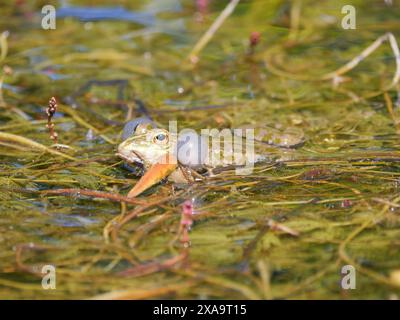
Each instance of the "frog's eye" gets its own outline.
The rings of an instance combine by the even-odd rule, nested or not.
[[[155,143],[160,143],[164,144],[168,142],[168,138],[167,134],[163,133],[158,133],[160,134],[155,135],[153,139]]]

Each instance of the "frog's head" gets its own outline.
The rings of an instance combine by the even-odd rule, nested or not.
[[[146,169],[158,162],[160,158],[166,156],[176,148],[176,136],[169,133],[167,130],[159,128],[151,128],[151,125],[147,123],[138,124],[132,136],[128,138],[119,145],[117,155],[128,162],[143,165]]]

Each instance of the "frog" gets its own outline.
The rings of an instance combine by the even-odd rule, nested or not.
[[[153,128],[150,122],[136,124],[133,135],[129,136],[124,132],[123,137],[127,138],[123,142],[119,144],[116,155],[121,158],[130,165],[138,166],[142,167],[144,173],[138,182],[129,192],[127,197],[132,198],[137,196],[152,186],[165,179],[165,178],[173,183],[184,184],[190,183],[203,178],[196,170],[180,164],[174,151],[177,147],[178,139],[177,135],[171,133],[167,130],[162,128]]]
[[[209,137],[198,135],[192,131],[182,134],[173,133],[163,128],[158,128],[150,121],[143,119],[139,119],[127,125],[122,135],[124,140],[118,146],[116,155],[130,165],[139,166],[143,169],[143,175],[134,187],[128,193],[127,197],[136,197],[149,188],[163,180],[167,180],[177,184],[189,184],[204,179],[208,176],[214,175],[214,170],[223,168],[227,169],[246,166],[269,160],[268,156],[251,152],[243,152],[242,146],[236,148],[235,144],[239,142],[233,138],[232,148],[215,148],[214,144],[210,147]]]
[[[130,165],[139,166],[143,168],[144,174],[135,186],[128,192],[128,197],[136,197],[149,188],[162,180],[166,179],[177,184],[186,184],[195,182],[204,179],[206,175],[212,175],[213,169],[220,167],[232,167],[244,165],[249,162],[247,158],[240,154],[234,154],[234,148],[231,150],[224,149],[224,150],[209,148],[209,141],[204,137],[191,132],[181,135],[174,133],[162,128],[154,128],[151,122],[145,121],[136,124],[134,130],[130,124],[128,129],[134,133],[124,131],[123,136],[125,140],[119,144],[116,155],[122,159]],[[217,153],[226,154],[231,152],[231,159],[235,159],[235,161],[227,161],[227,157],[217,157]]]

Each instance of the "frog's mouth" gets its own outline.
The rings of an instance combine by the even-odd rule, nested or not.
[[[142,156],[137,152],[133,151],[129,151],[129,154],[120,150],[118,150],[116,154],[116,155],[129,163],[138,165],[142,166],[144,165],[144,161]]]

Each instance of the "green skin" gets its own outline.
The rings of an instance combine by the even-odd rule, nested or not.
[[[138,125],[133,136],[122,142],[118,147],[117,156],[132,164],[138,164],[143,166],[146,171],[153,165],[159,162],[164,157],[175,149],[177,141],[176,135],[172,135],[166,129],[150,129],[148,125]],[[198,174],[192,169],[179,165],[177,169],[169,175],[168,179],[176,183],[186,183],[193,182]]]
[[[153,129],[149,130],[139,125],[134,135],[121,143],[118,147],[117,155],[123,159],[130,163],[138,163],[142,165],[147,169],[156,163],[163,156],[167,155],[176,145],[176,137],[170,135],[168,131],[163,129]],[[159,140],[160,134],[165,136],[164,140]]]

